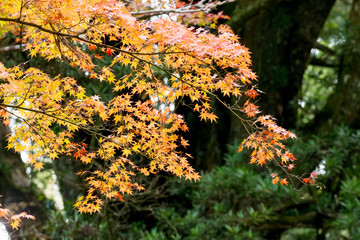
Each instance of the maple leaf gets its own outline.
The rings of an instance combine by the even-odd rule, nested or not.
[[[58,153],[54,152],[51,152],[49,155],[50,159],[54,159],[53,160],[57,158],[58,158]]]
[[[310,181],[310,178],[306,178],[302,179],[302,182],[307,183]]]
[[[123,197],[119,192],[116,196],[120,201],[124,201]]]
[[[0,217],[3,218],[8,219],[8,217],[6,217],[10,214],[10,210],[6,209],[4,209],[0,208]],[[0,206],[1,208],[1,203]]]
[[[181,1],[176,1],[176,8],[183,8],[181,7],[185,6],[186,3]]]
[[[249,98],[256,99],[254,98],[260,94],[255,90],[253,88],[251,89],[246,91],[245,93],[246,97],[247,95]]]
[[[35,217],[26,213],[27,212],[22,212],[22,213],[11,216],[10,220],[11,224],[11,227],[16,230],[20,227],[21,219],[21,218],[32,219],[30,220],[35,220]]]
[[[34,164],[34,168],[39,171],[42,169],[43,169],[43,167],[44,163],[42,162],[37,162]]]
[[[195,104],[195,106],[193,110],[196,111],[198,111],[199,113],[200,109],[200,105],[199,104]]]
[[[20,227],[20,219],[13,219],[11,222],[11,227],[16,230]]]
[[[288,185],[288,182],[286,178],[283,178],[280,183],[282,185]]]
[[[314,171],[310,174],[310,177],[314,179],[317,178],[318,174]]]
[[[149,171],[145,168],[141,168],[140,171],[142,173],[146,176],[148,176],[150,174]]]
[[[257,109],[260,108],[254,104],[247,101],[244,105],[244,108],[241,110],[244,111],[247,115],[247,116],[251,118],[252,117],[253,117],[259,113],[261,112]]]
[[[294,164],[290,164],[286,167],[290,170],[291,170],[296,166]]]
[[[192,181],[193,179],[194,181],[195,182],[200,181],[201,176],[199,174],[195,173],[191,176]]]
[[[127,157],[129,156],[127,155],[131,155],[131,150],[129,149],[124,149],[123,151],[123,155]]]
[[[105,52],[108,56],[113,56],[114,52],[114,50],[109,48],[107,48]]]
[[[274,179],[273,177],[272,184],[277,184],[280,180],[280,178],[276,176]]]

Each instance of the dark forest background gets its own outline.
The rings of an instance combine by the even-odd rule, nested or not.
[[[263,113],[272,115],[277,118],[280,125],[295,132],[300,139],[289,143],[297,159],[295,173],[318,171],[318,179],[325,187],[309,187],[295,181],[288,186],[273,185],[267,169],[248,164],[249,158],[247,151],[240,154],[236,152],[238,143],[246,136],[239,121],[214,101],[213,107],[220,118],[217,124],[200,122],[190,109],[180,103],[176,111],[184,115],[191,131],[186,136],[190,144],[188,150],[194,157],[192,163],[202,176],[201,182],[193,183],[161,173],[155,176],[139,179],[146,187],[146,191],[125,197],[123,201],[107,201],[101,214],[81,215],[73,209],[74,200],[87,189],[74,173],[82,167],[80,163],[61,158],[53,162],[47,162],[43,172],[29,171],[19,155],[7,150],[5,137],[10,130],[0,125],[0,185],[1,205],[16,211],[25,209],[38,218],[36,222],[26,222],[20,231],[11,232],[13,239],[154,239],[278,239],[335,240],[360,239],[360,26],[360,0],[238,0],[219,9],[232,18],[228,23],[252,53],[252,66],[258,77],[258,87],[264,92],[258,101]],[[55,72],[74,76],[86,86],[89,93],[96,93],[106,100],[111,98],[111,87],[93,82],[73,68],[59,63],[34,58],[28,63],[43,69],[50,74]],[[13,49],[5,52],[3,47],[14,44],[14,36],[6,36],[0,39],[0,60],[10,66],[29,60],[26,53]],[[57,187],[65,205],[54,204],[54,192]],[[79,139],[89,138],[86,134],[79,132]],[[118,74],[123,74],[126,69],[118,68]]]

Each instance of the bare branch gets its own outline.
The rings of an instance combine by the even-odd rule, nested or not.
[[[323,67],[335,68],[339,67],[339,63],[333,62],[318,58],[314,57],[311,57],[310,62],[311,65]]]
[[[314,49],[315,48],[321,51],[330,55],[335,56],[337,55],[335,51],[327,46],[322,44],[318,42],[317,41],[314,45]]]

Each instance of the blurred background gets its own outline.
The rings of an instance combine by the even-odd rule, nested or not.
[[[297,158],[294,174],[318,172],[318,179],[325,187],[309,187],[295,181],[288,186],[272,185],[269,173],[271,169],[249,165],[249,154],[245,151],[240,154],[235,151],[245,135],[240,122],[216,102],[212,106],[219,117],[217,124],[200,122],[197,115],[184,105],[180,104],[176,111],[184,115],[190,129],[186,136],[191,146],[186,150],[193,155],[192,164],[202,175],[201,182],[194,183],[162,173],[154,176],[137,179],[146,186],[146,191],[125,197],[123,201],[106,201],[103,212],[93,215],[81,215],[72,208],[76,198],[85,192],[86,186],[75,173],[82,167],[81,163],[64,158],[45,162],[45,171],[39,172],[28,168],[23,160],[27,153],[20,155],[7,149],[5,137],[11,131],[4,126],[0,125],[0,186],[1,204],[15,211],[25,210],[38,218],[36,222],[25,221],[20,231],[10,233],[14,239],[151,239],[274,239],[289,240],[293,239],[318,240],[360,239],[360,41],[360,0],[239,0],[217,8],[232,19],[220,22],[229,24],[240,40],[251,52],[253,69],[258,77],[258,88],[264,92],[259,99],[262,112],[276,117],[280,125],[296,133],[300,139],[288,143]],[[15,36],[5,35],[0,40],[0,61],[10,67],[28,60],[28,66],[36,66],[53,75],[59,73],[76,77],[87,89],[88,93],[100,95],[106,102],[114,96],[110,85],[96,83],[79,71],[64,64],[35,57],[31,59],[19,48],[3,48],[15,44]],[[91,138],[79,131],[79,140],[91,143]],[[118,76],[126,73],[129,69],[117,67]],[[110,62],[112,58],[108,57],[104,60]]]

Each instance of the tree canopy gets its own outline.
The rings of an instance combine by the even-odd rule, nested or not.
[[[360,0],[291,0],[157,1],[153,0],[129,1],[67,1],[7,0],[0,3],[0,230],[5,228],[13,239],[145,239],[149,240],[170,239],[269,239],[344,240],[360,238],[359,141],[359,52]]]
[[[208,13],[211,9],[224,3],[219,1],[191,3],[164,1],[144,1],[122,2],[114,0],[63,0],[59,1],[33,0],[8,0],[0,3],[1,35],[13,35],[18,45],[31,59],[12,67],[0,62],[0,74],[1,78],[0,93],[1,118],[6,125],[16,118],[16,125],[8,139],[8,148],[27,153],[28,163],[38,171],[44,167],[44,158],[55,159],[64,156],[83,163],[83,169],[77,172],[89,186],[86,195],[79,197],[74,205],[82,213],[100,212],[105,199],[117,199],[122,201],[124,195],[144,190],[144,186],[136,181],[134,176],[155,174],[159,171],[167,171],[174,175],[196,181],[201,177],[189,163],[190,155],[185,151],[188,143],[181,133],[189,130],[183,116],[176,112],[176,108],[185,98],[189,100],[186,105],[199,116],[200,120],[214,122],[219,118],[212,109],[212,101],[218,101],[241,122],[248,136],[239,146],[239,152],[245,147],[251,149],[250,162],[261,166],[269,163],[278,167],[281,172],[271,174],[273,183],[288,184],[290,176],[306,183],[315,183],[316,174],[299,177],[288,172],[294,167],[295,156],[284,146],[283,139],[296,138],[294,134],[277,125],[275,119],[268,115],[262,115],[256,103],[256,98],[260,92],[257,88],[256,76],[250,68],[251,62],[248,49],[239,43],[239,39],[228,26],[217,23],[225,15]],[[29,64],[35,57],[40,57],[54,64],[66,64],[85,75],[88,80],[111,86],[113,96],[107,100],[96,94],[91,95],[78,79],[61,73],[48,73]],[[24,213],[12,218],[12,227],[18,228],[17,218],[30,216]],[[79,131],[93,137],[90,143],[87,138],[79,139]],[[117,74],[119,66],[128,70]],[[6,217],[7,211],[2,209],[1,216]]]

